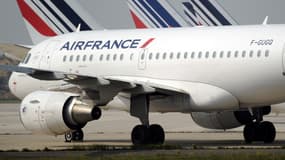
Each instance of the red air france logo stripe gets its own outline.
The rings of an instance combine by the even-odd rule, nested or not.
[[[140,48],[145,48],[156,38],[151,38],[145,42]]]
[[[28,5],[24,0],[17,0],[17,2],[24,18],[40,33],[43,35],[48,36],[56,36],[56,33],[40,18]]]

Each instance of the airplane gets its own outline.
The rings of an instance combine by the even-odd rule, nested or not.
[[[214,129],[227,129],[245,125],[244,136],[246,142],[259,141],[270,143],[274,141],[276,134],[275,126],[270,122],[263,120],[263,116],[270,113],[270,105],[285,102],[284,79],[283,51],[284,45],[282,38],[284,25],[254,25],[252,26],[230,26],[156,29],[87,31],[80,31],[52,37],[36,45],[30,50],[25,59],[19,66],[11,66],[1,65],[0,69],[27,74],[39,80],[60,80],[65,81],[78,87],[94,105],[89,105],[81,98],[81,94],[69,92],[45,91],[35,91],[29,94],[23,99],[20,109],[20,117],[24,126],[34,132],[40,132],[53,135],[63,134],[71,130],[76,130],[77,138],[81,139],[83,135],[81,129],[89,121],[100,118],[100,110],[98,106],[104,106],[111,102],[116,95],[120,103],[129,109],[131,115],[140,119],[142,124],[134,127],[131,136],[133,144],[164,144],[165,137],[163,128],[159,124],[150,125],[148,116],[150,111],[159,112],[176,112],[189,113],[197,124]]]
[[[148,112],[175,112],[190,113],[196,123],[207,128],[218,129],[227,129],[245,125],[244,134],[246,142],[259,141],[270,142],[274,141],[276,132],[273,124],[269,122],[263,122],[262,117],[270,112],[270,105],[277,103],[273,96],[274,101],[260,103],[259,99],[242,95],[241,98],[232,97],[232,92],[220,87],[223,80],[217,77],[222,75],[207,72],[210,66],[214,65],[221,69],[225,64],[227,68],[232,64],[222,62],[226,56],[226,50],[222,53],[218,48],[224,48],[220,46],[214,47],[209,44],[209,50],[205,51],[196,47],[191,50],[195,52],[192,58],[192,52],[182,53],[184,46],[176,51],[180,44],[175,44],[174,48],[170,47],[171,52],[167,52],[167,47],[159,54],[152,52],[153,48],[158,53],[160,44],[156,44],[157,39],[163,35],[152,33],[156,31],[166,33],[181,32],[201,32],[209,29],[199,27],[195,29],[171,29],[142,31],[158,37],[143,39],[123,39],[111,38],[105,42],[101,39],[93,43],[95,50],[89,52],[92,42],[85,40],[84,32],[71,33],[72,37],[83,36],[84,42],[77,41],[61,44],[62,50],[67,50],[68,54],[77,54],[72,58],[73,62],[68,64],[70,70],[53,70],[55,66],[52,62],[56,61],[56,53],[52,51],[59,47],[60,41],[53,40],[59,38],[61,41],[61,36],[49,39],[43,44],[51,43],[42,48],[38,46],[31,50],[20,66],[0,66],[6,70],[21,72],[19,77],[29,75],[40,80],[41,86],[34,84],[40,90],[51,90],[49,91],[36,91],[29,89],[25,82],[15,81],[11,78],[9,84],[10,88],[15,91],[20,88],[26,91],[21,107],[21,119],[25,127],[34,131],[55,135],[67,133],[65,137],[67,141],[83,139],[82,127],[89,121],[100,118],[101,112],[98,106],[121,107],[140,119],[143,125],[139,125],[134,128],[132,134],[132,140],[134,144],[156,143],[160,144],[164,142],[164,132],[162,127],[158,125],[149,125],[148,118]],[[269,57],[270,49],[275,46],[272,39],[264,40],[251,41],[251,45],[242,51],[233,44],[227,53],[227,60],[232,62],[236,61],[238,65],[243,64],[242,60],[249,62],[257,61],[261,58]],[[161,79],[160,77],[168,77],[166,72],[160,69],[168,65],[182,64],[182,66],[190,66],[194,68],[188,78],[199,78],[192,82],[174,79]],[[134,75],[124,76],[115,74],[106,76],[103,70],[110,72],[112,70],[125,73],[120,67],[128,67],[127,72],[133,67]],[[43,101],[56,100],[58,96],[63,106],[51,107]],[[101,71],[96,72],[85,75],[91,65],[96,65]],[[192,40],[184,37],[182,39],[189,39],[189,44],[203,44],[201,37]],[[246,27],[220,28],[211,28],[208,32],[215,32],[215,30],[242,29]],[[136,35],[143,35],[138,31],[130,30],[132,37]],[[269,26],[248,26],[250,31],[253,28],[268,28]],[[178,79],[184,76],[182,67],[178,71]],[[107,31],[93,32],[100,35],[111,34]],[[205,61],[196,61],[206,57],[209,66],[205,65]],[[127,30],[113,31],[126,35]],[[34,54],[35,48],[40,48],[41,52]],[[39,117],[33,115],[32,111],[39,112]],[[209,78],[209,83],[203,83],[204,78]],[[102,55],[96,55],[106,51],[110,54]],[[264,134],[256,133],[268,128]],[[233,49],[239,51],[236,58]],[[270,47],[260,52],[258,48],[263,48]],[[88,50],[88,55],[79,55]],[[157,79],[158,69],[162,74]],[[226,87],[235,88],[226,82]],[[139,46],[144,48],[138,48],[139,42],[146,42]],[[242,104],[240,99],[250,102]],[[122,56],[123,65],[118,63]],[[71,59],[66,55],[66,63]],[[235,71],[241,72],[235,67],[231,67]],[[217,106],[225,101],[225,106]],[[79,91],[74,94],[74,87]],[[240,94],[239,87],[235,94]],[[126,56],[130,58],[125,64]],[[26,83],[33,78],[28,77]],[[271,92],[277,87],[273,85]],[[200,34],[205,38],[209,35]],[[284,93],[278,89],[277,93]],[[34,108],[40,104],[41,108]],[[111,44],[114,49],[108,48]],[[134,106],[143,106],[138,109]],[[240,41],[235,38],[233,42]],[[242,82],[231,81],[238,84]],[[217,51],[210,52],[213,48]],[[61,61],[58,65],[65,64]],[[207,74],[201,75],[200,71]],[[198,37],[198,33],[192,37]],[[72,93],[68,91],[72,87]],[[92,102],[86,103],[86,99]],[[123,53],[118,55],[117,51]],[[98,63],[100,60],[105,63]],[[235,74],[236,79],[240,78]],[[152,47],[152,43],[157,45]],[[210,55],[215,56],[210,59]],[[42,82],[47,83],[42,86]],[[214,85],[219,82],[219,86]],[[205,106],[210,108],[200,108]],[[64,117],[60,117],[63,112]],[[185,59],[181,58],[186,55]],[[77,62],[78,54],[79,62]]]

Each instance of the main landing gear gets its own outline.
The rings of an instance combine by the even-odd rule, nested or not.
[[[163,144],[165,139],[165,136],[163,128],[159,125],[155,124],[154,125],[150,125],[148,128],[146,125],[139,125],[135,126],[132,132],[131,136],[133,144],[137,145],[150,144]]]
[[[255,141],[261,141],[265,143],[270,143],[274,142],[276,134],[276,130],[273,124],[273,123],[267,121],[263,121],[263,115],[267,115],[264,113],[264,109],[263,108],[261,109],[257,109],[253,110],[253,116],[255,120],[256,121],[245,125],[243,133],[244,137],[246,143],[251,143]],[[269,112],[270,114],[270,111]]]
[[[139,118],[142,124],[143,125],[138,125],[134,127],[131,134],[131,138],[132,142],[134,145],[155,144],[163,144],[165,139],[165,133],[163,129],[160,125],[157,124],[149,125],[149,95],[142,94],[144,95],[136,95],[131,97],[131,105],[130,112],[132,116]]]
[[[82,129],[79,129],[71,131],[65,133],[65,142],[78,142],[83,141],[84,137],[84,131],[83,133]],[[101,118],[102,112],[100,108],[95,106],[93,109],[91,115],[92,113],[93,120],[97,120]]]

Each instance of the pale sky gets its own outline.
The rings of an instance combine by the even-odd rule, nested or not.
[[[285,9],[284,11],[285,4],[285,0],[217,0],[232,16],[240,24],[261,24],[265,16],[269,15],[269,23],[285,23]],[[104,26],[109,29],[118,28],[129,28],[134,27],[130,19],[125,0],[81,0],[82,6],[86,8],[96,19],[100,23]],[[0,29],[0,42],[13,43],[27,44],[31,44],[31,42],[17,6],[16,4],[16,0],[1,0],[0,4],[0,18],[1,22]]]

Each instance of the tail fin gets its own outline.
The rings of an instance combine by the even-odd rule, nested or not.
[[[17,0],[17,3],[24,19],[31,38],[34,44],[38,43],[47,38],[58,35],[76,31],[78,25],[81,24],[81,30],[88,30],[105,29],[95,21],[81,6],[78,1],[74,0],[69,0],[68,2],[65,0],[48,0],[50,1],[42,0]]]
[[[233,18],[227,13],[223,7],[214,0],[187,0],[177,1],[165,0],[128,0],[128,4],[131,16],[135,24],[136,28],[154,28],[177,27],[185,27],[202,25],[209,26],[228,25],[237,24]]]
[[[184,17],[190,24],[195,25],[213,26],[232,25],[236,25],[237,23],[227,12],[216,0],[188,0],[183,2],[182,2]]]

